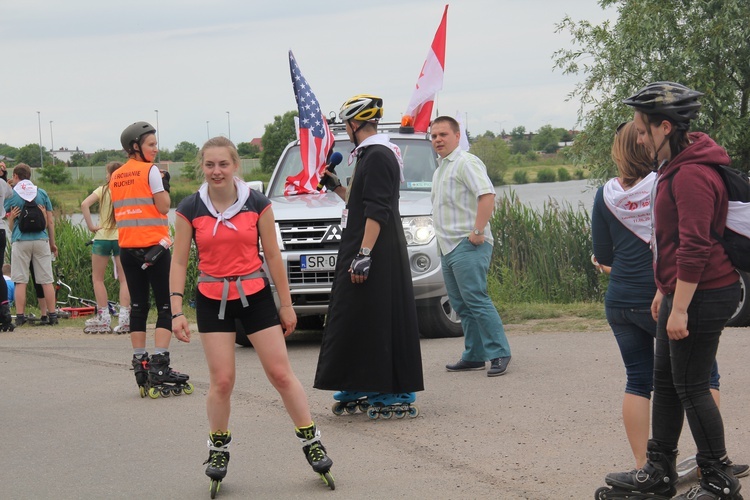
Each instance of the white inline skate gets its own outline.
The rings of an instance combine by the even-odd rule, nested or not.
[[[113,330],[114,333],[119,334],[126,334],[130,332],[130,307],[126,307],[120,306],[119,310],[118,319],[118,324]]]
[[[107,333],[112,333],[111,324],[111,317],[108,308],[104,307],[105,308],[99,308],[95,317],[85,321],[84,333],[89,333],[93,334],[100,333],[104,334]]]

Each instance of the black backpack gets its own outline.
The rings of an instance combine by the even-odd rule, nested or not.
[[[25,201],[18,218],[19,231],[27,233],[36,232],[43,232],[46,228],[46,217],[44,213],[40,208],[35,199],[30,201]]]
[[[747,174],[727,166],[721,165],[714,165],[720,175],[727,189],[729,202],[729,210],[728,219],[731,219],[733,213],[741,210],[746,213],[741,206],[750,203],[750,181]],[[738,269],[744,271],[750,271],[750,236],[747,231],[736,228],[740,232],[736,232],[727,226],[722,237],[712,230],[712,236],[721,243],[734,266]]]
[[[733,214],[750,213],[750,180],[747,174],[725,165],[711,165],[719,174],[727,190],[729,202],[729,212],[727,218],[731,220]],[[712,227],[711,234],[724,248],[734,267],[742,271],[750,272],[750,230],[744,230],[737,228],[739,233],[726,226],[723,235],[719,235]],[[669,176],[669,190],[674,200],[671,182],[673,176]],[[750,219],[747,227],[750,229]]]

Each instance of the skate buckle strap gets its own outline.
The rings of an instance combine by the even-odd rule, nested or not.
[[[211,440],[210,439],[207,441],[207,445],[210,451],[227,451],[231,443],[231,442],[219,447],[215,446]]]
[[[225,316],[225,313],[229,290],[229,282],[234,282],[238,291],[243,308],[245,308],[249,306],[247,299],[240,281],[258,278],[268,279],[263,269],[260,270],[246,275],[238,276],[231,276],[220,278],[208,275],[204,273],[199,276],[197,282],[223,282],[222,296],[219,311],[218,318],[223,320]]]
[[[321,434],[319,429],[316,429],[315,436],[308,440],[303,439],[305,438],[299,438],[300,441],[303,447],[314,444],[314,443],[319,442],[320,442],[320,438]]]

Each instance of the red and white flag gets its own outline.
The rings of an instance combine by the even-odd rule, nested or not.
[[[448,5],[446,4],[443,16],[417,81],[416,87],[409,103],[405,114],[412,117],[415,131],[420,132],[426,132],[429,126],[434,102],[437,92],[442,89],[445,61],[447,15]]]
[[[327,155],[334,145],[334,138],[329,128],[327,121],[313,92],[305,78],[303,77],[291,50],[289,52],[290,71],[296,100],[298,105],[299,119],[298,134],[301,158],[303,167],[299,173],[286,178],[284,194],[289,195],[318,192],[316,188],[326,164]]]

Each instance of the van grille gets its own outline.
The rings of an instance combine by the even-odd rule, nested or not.
[[[331,250],[337,250],[340,244],[342,231],[340,225],[340,219],[331,219],[333,220],[315,221],[303,221],[279,222],[279,227],[285,250],[303,250],[307,249],[320,250],[326,249]]]
[[[306,272],[302,272],[299,261],[288,261],[288,278],[291,285],[311,285],[315,284],[322,285],[332,285],[334,278],[334,271]]]

